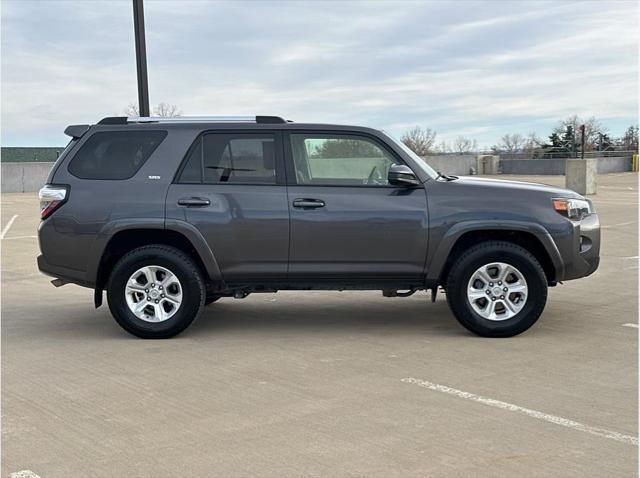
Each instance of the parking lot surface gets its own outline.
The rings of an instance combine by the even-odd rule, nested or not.
[[[455,322],[442,294],[434,305],[424,291],[407,298],[385,298],[378,292],[283,292],[253,295],[240,301],[228,297],[210,306],[184,334],[168,341],[144,341],[128,335],[112,319],[106,306],[94,310],[91,290],[69,285],[56,289],[36,268],[38,209],[36,194],[2,194],[2,476],[27,469],[42,477],[101,476],[558,476],[637,476],[638,382],[638,186],[636,173],[600,176],[598,194],[593,196],[603,227],[600,269],[592,276],[551,288],[546,309],[537,324],[523,335],[508,339],[486,339],[473,336]],[[562,185],[564,177],[500,178],[523,179]]]

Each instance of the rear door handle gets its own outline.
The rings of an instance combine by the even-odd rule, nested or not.
[[[325,206],[325,202],[321,200],[315,199],[304,199],[300,198],[293,201],[293,206],[297,208],[320,208]]]
[[[194,207],[204,207],[210,205],[210,200],[205,198],[190,197],[192,198],[183,198],[179,199],[177,203],[179,206]]]

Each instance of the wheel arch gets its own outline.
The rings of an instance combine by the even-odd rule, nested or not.
[[[109,223],[98,236],[93,248],[93,263],[89,265],[88,275],[94,279],[96,294],[96,305],[98,305],[97,295],[101,293],[107,282],[110,271],[119,258],[130,250],[149,244],[163,244],[175,247],[187,253],[193,258],[208,281],[222,281],[222,275],[214,255],[203,237],[195,227],[185,222],[177,220],[167,221],[156,221]]]
[[[549,233],[542,226],[535,224],[512,222],[489,223],[483,222],[475,222],[459,223],[449,229],[430,258],[427,275],[427,282],[438,284],[442,284],[455,259],[467,248],[480,242],[491,240],[501,240],[517,244],[526,249],[535,256],[543,268],[549,284],[554,285],[563,274],[564,266],[561,256],[555,243]]]

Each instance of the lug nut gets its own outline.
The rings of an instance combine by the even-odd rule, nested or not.
[[[494,297],[493,295],[491,298],[492,301],[495,301],[496,299],[495,295]]]
[[[161,290],[164,288],[161,286],[159,286],[159,289]]]
[[[487,290],[486,293],[489,294],[490,294],[490,290]]]
[[[147,297],[147,301],[151,301],[151,298],[149,297]]]
[[[161,294],[161,297],[163,298],[166,296],[163,294]]]
[[[503,295],[499,297],[501,298],[499,299],[504,299],[504,295]]]
[[[155,300],[155,303],[157,304],[160,302],[157,300]]]
[[[153,288],[155,288],[155,283],[152,283],[151,286]]]
[[[502,282],[500,281],[499,280],[498,285],[502,285]]]
[[[491,282],[488,284],[491,286],[495,285]]]
[[[147,293],[150,291],[147,289],[145,289],[145,292]]]

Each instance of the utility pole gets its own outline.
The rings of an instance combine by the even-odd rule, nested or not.
[[[585,126],[584,124],[580,126],[581,134],[581,159],[584,159],[585,141]]]
[[[142,117],[150,116],[147,68],[146,49],[144,21],[144,15],[143,0],[133,0],[133,7],[134,27],[137,73],[138,99],[139,115]]]

